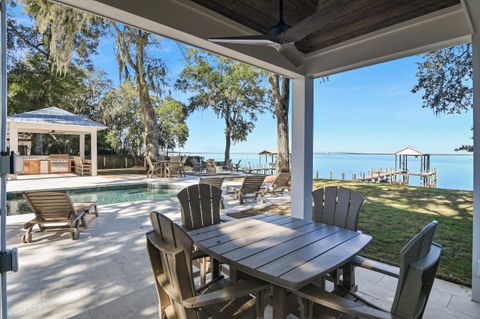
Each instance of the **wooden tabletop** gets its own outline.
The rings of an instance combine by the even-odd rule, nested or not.
[[[189,232],[196,245],[202,250],[222,262],[230,265],[241,271],[274,284],[289,289],[299,289],[316,280],[347,262],[367,245],[372,238],[366,235],[346,229],[311,221],[284,216],[267,214],[253,217],[240,219],[206,227]]]

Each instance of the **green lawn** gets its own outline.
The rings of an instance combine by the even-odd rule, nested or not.
[[[466,285],[471,286],[472,221],[473,211],[472,192],[438,189],[430,189],[389,184],[379,184],[359,182],[323,180],[315,180],[314,188],[322,187],[328,185],[342,185],[353,189],[364,195],[366,200],[361,209],[359,223],[359,229],[363,232],[373,236],[373,241],[362,254],[365,256],[392,264],[398,265],[399,252],[402,246],[419,230],[430,221],[437,220],[439,224],[434,240],[443,246],[443,254],[437,276],[447,280]],[[262,211],[270,211],[280,213],[289,212],[287,207],[273,207]]]

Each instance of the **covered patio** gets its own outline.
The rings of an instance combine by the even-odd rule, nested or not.
[[[314,83],[315,78],[464,43],[471,43],[473,51],[474,159],[474,198],[472,280],[472,300],[480,303],[480,2],[475,0],[417,0],[404,2],[338,1],[286,1],[283,16],[286,24],[294,29],[292,37],[274,39],[266,45],[248,45],[241,41],[229,44],[212,43],[208,38],[259,35],[266,35],[279,20],[278,2],[272,1],[259,1],[253,6],[241,1],[167,1],[153,2],[146,0],[120,2],[108,0],[88,0],[80,2],[72,0],[57,0],[57,2],[134,26],[277,73],[292,79],[292,193],[291,216],[307,219],[312,219],[312,201],[313,119]]]
[[[19,133],[33,133],[63,135],[79,135],[78,156],[85,161],[85,139],[86,135],[90,135],[90,153],[91,173],[92,177],[97,175],[97,132],[106,128],[105,126],[82,116],[71,113],[56,107],[50,107],[34,111],[17,114],[8,117],[7,121],[8,125],[8,137],[10,150],[21,156],[17,160],[17,172],[21,174],[40,174],[63,173],[70,173],[72,168],[75,164],[71,163],[71,159],[69,154],[47,154],[51,157],[46,157],[32,156],[31,151],[31,146],[26,150],[25,154],[20,154],[19,149]],[[30,162],[35,165],[35,170],[26,164]],[[45,168],[41,167],[44,163]]]
[[[275,1],[260,1],[253,3],[241,1],[168,0],[153,2],[148,0],[128,1],[98,0],[55,0],[58,2],[152,32],[256,66],[292,79],[292,171],[291,216],[312,221],[314,79],[324,76],[463,43],[471,42],[473,47],[474,127],[474,204],[472,256],[472,290],[436,279],[425,317],[430,318],[479,318],[480,286],[480,2],[473,0],[424,0],[381,2],[363,0],[349,1],[286,1],[284,16],[286,24],[294,27],[298,24],[312,31],[297,38],[280,38],[265,46],[213,43],[207,39],[215,37],[266,35],[278,20],[278,7]],[[145,246],[145,232],[151,229],[146,212],[153,209],[159,209],[177,221],[178,208],[164,203],[143,203],[131,208],[128,203],[104,208],[88,230],[88,240],[74,243],[84,254],[70,254],[72,246],[64,240],[47,247],[41,242],[32,247],[19,250],[25,259],[25,270],[11,276],[10,286],[17,292],[15,299],[20,305],[15,312],[19,315],[34,313],[41,317],[68,317],[76,315],[81,318],[132,318],[156,316],[153,283],[150,271],[142,267],[148,264]],[[391,303],[394,284],[383,275],[378,277],[367,271],[357,270],[357,283],[367,288],[366,300],[372,298],[387,308]],[[47,250],[55,255],[43,255],[53,265],[49,270],[37,268],[40,261],[37,257]],[[18,222],[8,227],[12,234],[10,244],[17,245]],[[60,289],[70,285],[82,286],[72,294]],[[107,240],[108,244],[97,250],[89,248],[100,246],[100,239]],[[41,286],[39,278],[48,280],[47,285]],[[42,304],[40,312],[31,305]],[[43,304],[51,295],[53,302]],[[59,267],[66,261],[71,267]],[[23,305],[19,302],[25,299],[31,301]],[[37,292],[30,294],[34,284]],[[24,285],[26,280],[33,285]],[[77,308],[72,312],[72,304]]]

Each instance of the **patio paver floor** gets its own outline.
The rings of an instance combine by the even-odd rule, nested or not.
[[[170,198],[160,202],[144,201],[99,206],[99,218],[89,218],[88,228],[81,232],[80,240],[72,241],[69,233],[58,234],[50,233],[34,235],[34,242],[30,244],[20,244],[22,222],[32,217],[28,215],[12,216],[8,218],[8,235],[9,247],[19,247],[19,272],[9,274],[9,312],[11,318],[103,318],[158,318],[156,295],[145,245],[145,233],[150,227],[147,211],[155,210],[160,211],[177,221],[180,221],[179,208],[176,198]],[[434,286],[424,318],[480,318],[480,305],[470,301],[471,289],[437,279]],[[362,269],[357,269],[357,278],[360,294],[382,306],[388,308],[393,299],[396,281],[386,276]],[[288,201],[287,196],[280,198],[268,199],[267,204]],[[238,210],[231,198],[227,198],[227,210]],[[242,207],[248,209],[257,204],[247,204]],[[192,181],[178,181],[182,184]]]

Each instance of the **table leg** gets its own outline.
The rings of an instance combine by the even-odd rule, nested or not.
[[[274,286],[273,289],[272,308],[273,306],[273,318],[278,319],[286,318],[287,314],[286,312],[287,294],[287,290],[284,288],[276,286]]]
[[[355,271],[353,263],[350,262],[342,266],[343,277],[343,281],[342,284],[343,288],[349,291],[354,291],[356,290],[355,277]]]

